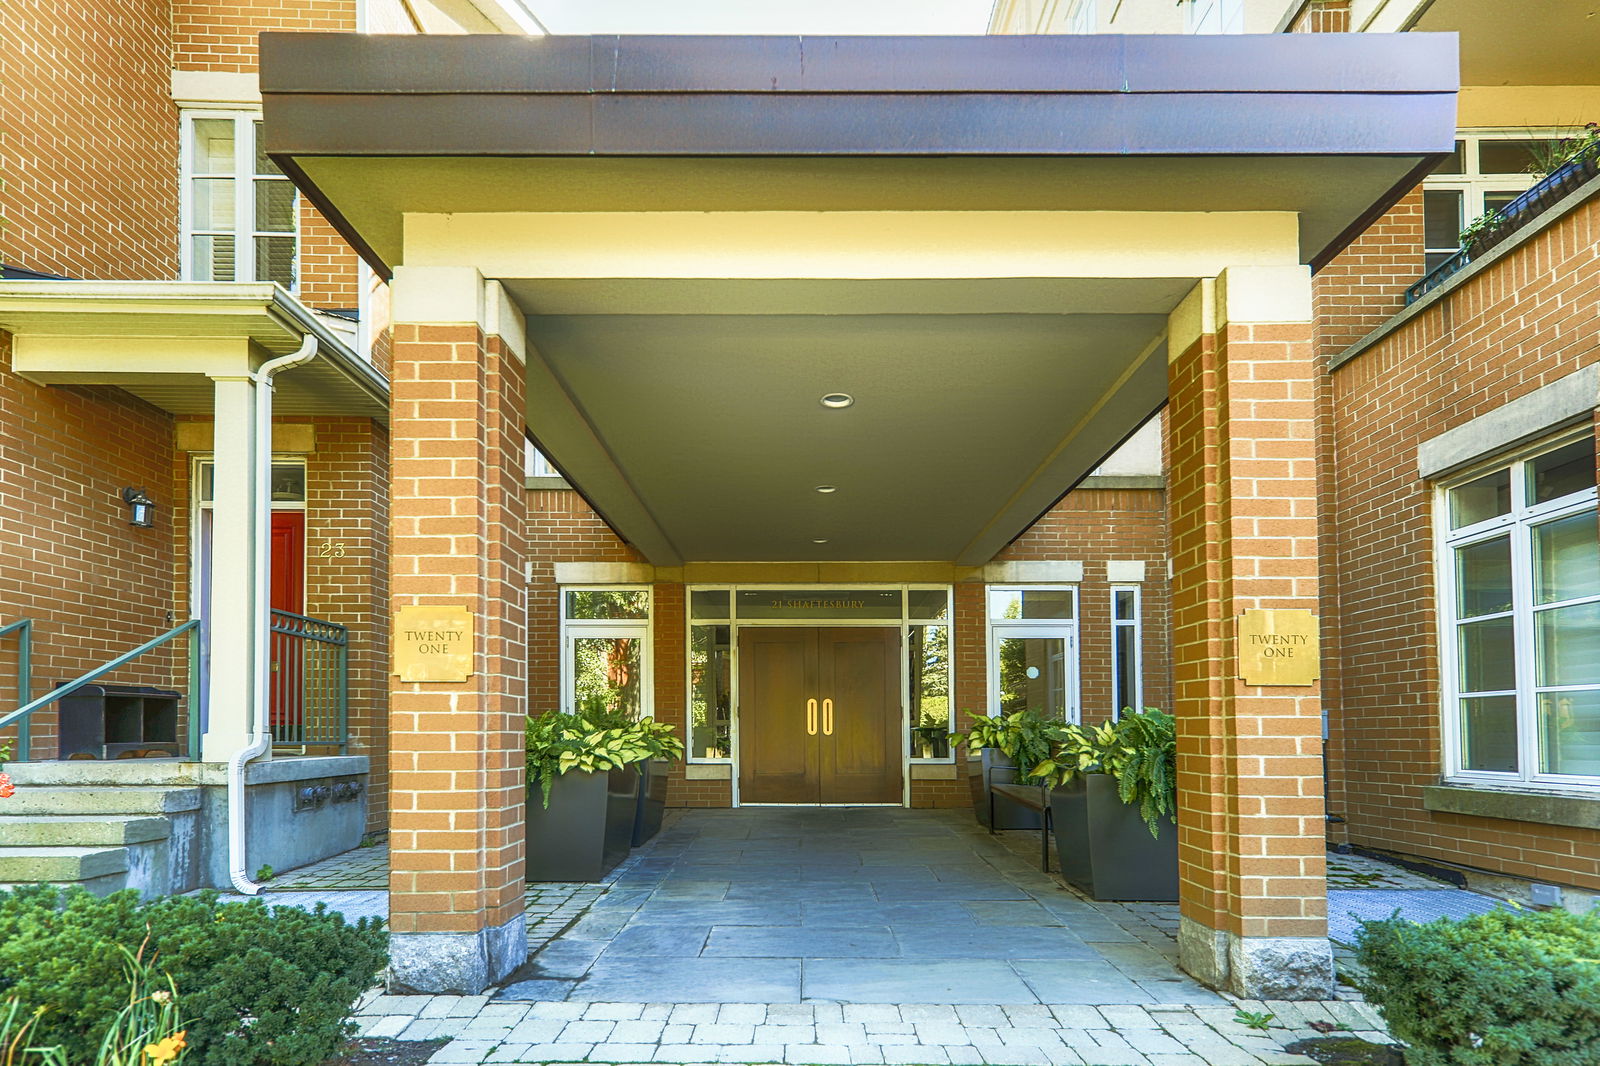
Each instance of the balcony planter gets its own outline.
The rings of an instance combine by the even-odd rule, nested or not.
[[[1016,783],[1018,779],[1016,762],[997,748],[982,748],[976,760],[969,751],[967,766],[975,816],[981,825],[989,827],[990,808],[988,787],[990,783]],[[996,830],[1041,829],[1041,817],[1039,813],[1028,809],[1005,797],[996,797],[994,806]]]
[[[660,830],[666,805],[667,779],[669,760],[652,758],[638,764],[640,783],[631,840],[632,846],[637,847],[652,839]]]
[[[527,876],[529,881],[595,882],[628,856],[638,810],[641,774],[632,764],[605,771],[570,771],[552,779],[548,808],[543,803],[538,783],[528,788],[526,832]]]
[[[1065,880],[1099,900],[1177,902],[1178,896],[1177,828],[1163,819],[1158,837],[1153,839],[1136,806],[1121,802],[1115,781],[1109,774],[1089,773],[1051,791],[1050,800],[1060,873]]]

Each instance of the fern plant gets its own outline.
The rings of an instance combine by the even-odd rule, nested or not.
[[[1176,749],[1175,720],[1171,714],[1153,707],[1140,712],[1125,712],[1118,720],[1093,727],[1066,725],[1060,731],[1060,741],[1054,752],[1033,766],[1032,775],[1058,787],[1067,784],[1082,774],[1098,772],[1110,775],[1116,783],[1121,802],[1136,806],[1153,837],[1159,837],[1160,820],[1176,821]]]

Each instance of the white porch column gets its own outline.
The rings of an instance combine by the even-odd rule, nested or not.
[[[214,376],[214,494],[209,618],[210,668],[208,690],[208,720],[202,741],[203,761],[222,763],[250,742],[249,723],[253,720],[257,647],[256,618],[266,607],[257,602],[256,523],[268,520],[258,512],[257,481],[260,465],[256,393],[258,386],[251,376]]]

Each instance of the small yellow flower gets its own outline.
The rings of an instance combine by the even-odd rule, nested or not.
[[[148,1066],[165,1066],[177,1058],[179,1053],[186,1045],[185,1041],[186,1029],[153,1044],[145,1045],[144,1053]]]
[[[152,992],[150,998],[155,1002],[163,1004],[168,1003],[172,998],[170,990],[157,990]]]

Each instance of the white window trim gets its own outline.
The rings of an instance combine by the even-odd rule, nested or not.
[[[1596,487],[1540,504],[1525,505],[1526,480],[1520,463],[1594,435],[1592,427],[1545,439],[1490,462],[1477,464],[1434,487],[1435,600],[1437,605],[1440,674],[1441,774],[1444,783],[1538,792],[1600,791],[1600,777],[1542,773],[1537,770],[1539,752],[1533,628],[1531,532],[1532,526],[1594,508],[1600,500]],[[1465,769],[1462,765],[1460,689],[1454,550],[1503,535],[1510,536],[1511,550],[1513,639],[1517,641],[1514,667],[1519,769],[1516,773]],[[1450,530],[1449,491],[1508,466],[1512,469],[1512,506],[1511,513],[1454,530]],[[1576,689],[1600,690],[1600,685],[1569,686]],[[1559,603],[1541,605],[1541,611],[1557,607]],[[1588,596],[1572,602],[1590,602]]]
[[[1539,179],[1528,173],[1485,172],[1478,169],[1479,145],[1483,141],[1555,138],[1571,136],[1576,131],[1569,127],[1541,127],[1517,129],[1497,129],[1483,128],[1457,132],[1455,140],[1463,142],[1463,174],[1430,174],[1423,180],[1424,193],[1432,191],[1458,191],[1462,193],[1462,215],[1457,230],[1462,229],[1485,213],[1485,196],[1492,193],[1524,192]],[[1459,250],[1459,242],[1452,248],[1428,247],[1425,240],[1424,255],[1452,253]]]
[[[1000,713],[999,686],[999,672],[997,666],[997,645],[999,637],[1012,635],[1049,636],[1064,636],[1067,642],[1066,664],[1070,674],[1067,687],[1067,722],[1076,723],[1081,722],[1081,665],[1077,634],[1081,610],[1079,585],[1071,584],[997,584],[985,586],[983,608],[986,626],[987,716],[994,717]],[[1012,590],[1027,592],[1038,591],[1068,591],[1072,598],[1072,617],[1068,619],[996,619],[990,616],[989,599],[992,593]]]
[[[615,637],[642,639],[641,717],[653,717],[655,704],[653,652],[655,616],[654,592],[650,585],[562,585],[558,587],[559,633],[560,710],[570,713],[575,711],[574,639],[578,637]],[[568,619],[566,611],[568,593],[587,591],[622,592],[644,592],[649,600],[645,619]]]
[[[180,136],[180,268],[182,280],[195,280],[193,249],[194,223],[193,187],[195,178],[209,176],[195,174],[193,167],[193,125],[196,119],[231,120],[234,124],[234,167],[231,175],[208,175],[216,177],[231,177],[235,183],[234,226],[235,250],[234,281],[255,283],[255,237],[273,235],[256,229],[254,190],[255,172],[255,123],[262,119],[262,109],[254,107],[231,109],[184,109],[181,113]],[[293,282],[288,291],[297,295],[301,288],[301,266],[303,246],[299,192],[296,188],[293,208],[295,249],[293,261]]]
[[[1117,705],[1116,694],[1117,664],[1117,632],[1119,628],[1131,629],[1133,633],[1131,644],[1132,654],[1132,665],[1131,676],[1133,684],[1132,699],[1127,705],[1137,712],[1143,709],[1142,600],[1141,586],[1133,584],[1111,585],[1109,596],[1111,624],[1111,658],[1112,720],[1119,719],[1123,707]],[[1122,592],[1131,592],[1133,597],[1133,618],[1124,620],[1117,618],[1116,609],[1117,595]]]

